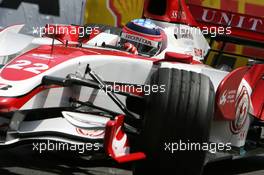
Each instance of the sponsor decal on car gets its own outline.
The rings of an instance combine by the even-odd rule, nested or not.
[[[12,87],[11,85],[0,83],[0,90],[7,90]]]
[[[145,45],[146,45],[153,47],[157,47],[158,43],[159,42],[154,42],[146,39],[142,37],[136,36],[135,35],[122,33],[122,36],[121,37],[126,39],[132,41],[144,44]]]
[[[39,62],[33,63],[32,61],[28,60],[16,60],[15,63],[10,64],[5,68],[8,69],[15,69],[24,71],[33,73],[34,74],[39,74],[43,72],[44,71],[49,69],[49,66],[47,64],[41,63],[37,63]]]
[[[130,148],[129,147],[127,141],[128,143],[127,136],[123,131],[122,132],[121,125],[117,130],[115,135],[113,139],[112,146],[112,148],[116,156],[122,156],[129,153]]]
[[[187,17],[185,16],[187,16],[185,12],[183,11],[173,10],[171,13],[171,18],[176,19],[183,18],[181,19],[186,19]]]
[[[221,96],[219,100],[219,104],[221,105],[225,105],[227,103],[231,103],[235,102],[236,92],[238,91],[234,90],[225,90]]]
[[[199,57],[203,57],[203,50],[201,49],[194,48],[194,52],[195,56]]]
[[[245,86],[243,86],[237,98],[236,105],[236,114],[235,112],[236,117],[234,121],[230,122],[230,128],[232,132],[232,133],[236,134],[240,133],[244,126],[246,122],[248,114],[250,104],[249,101],[249,95],[247,90]]]
[[[78,128],[76,128],[77,133],[80,135],[88,137],[103,137],[105,133],[104,130],[89,130]]]

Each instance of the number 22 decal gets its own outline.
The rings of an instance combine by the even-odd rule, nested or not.
[[[7,68],[22,70],[30,72],[37,74],[41,73],[41,71],[49,69],[49,66],[46,64],[40,63],[36,63],[32,64],[32,62],[28,60],[17,60],[19,61],[15,61],[17,62],[6,67]],[[24,68],[29,65],[33,65],[30,67]]]

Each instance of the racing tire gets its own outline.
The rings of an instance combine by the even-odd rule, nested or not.
[[[187,148],[187,144],[195,143],[201,145],[205,143],[208,144],[209,139],[210,125],[213,117],[214,109],[214,99],[215,95],[214,88],[210,79],[206,76],[198,73],[175,69],[161,68],[152,74],[150,85],[162,87],[161,86],[165,87],[165,91],[154,93],[153,92],[147,96],[145,94],[146,106],[143,118],[143,127],[140,136],[138,147],[146,153],[147,159],[136,163],[133,169],[133,175],[139,175],[156,174],[161,175],[165,174],[190,175],[198,175],[202,174],[206,156],[206,150],[199,149],[195,150],[191,150]],[[183,143],[185,143],[186,148],[184,148]],[[179,147],[182,142],[182,148]],[[178,144],[178,148],[176,149],[177,144]]]

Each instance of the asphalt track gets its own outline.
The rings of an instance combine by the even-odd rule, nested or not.
[[[0,175],[132,175],[131,171],[123,169],[127,167],[117,168],[109,168],[109,166],[117,166],[113,163],[108,161],[94,160],[90,160],[90,158],[86,156],[77,156],[73,153],[67,154],[59,152],[47,152],[41,154],[35,151],[32,151],[32,147],[26,146],[20,147],[7,150],[0,150]],[[205,169],[205,175],[264,175],[264,157],[259,156],[240,160],[226,161],[214,163],[209,164]]]

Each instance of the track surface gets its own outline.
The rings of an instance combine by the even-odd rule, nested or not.
[[[0,150],[0,174],[3,175],[132,175],[131,171],[115,168],[109,168],[109,164],[115,166],[112,162],[102,161],[95,160],[91,161],[88,157],[75,156],[72,154],[63,153],[59,152],[47,152],[43,154],[39,154],[38,152],[32,151],[32,147],[24,147],[14,148],[10,150]],[[224,175],[264,175],[264,156],[262,157],[256,157],[239,160],[231,161],[225,161],[211,164],[206,167],[205,171],[205,175]]]

